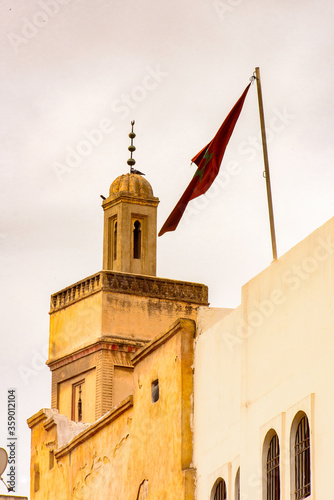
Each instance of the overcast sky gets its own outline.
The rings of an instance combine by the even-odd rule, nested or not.
[[[102,269],[102,211],[100,194],[108,195],[109,186],[116,177],[127,172],[130,120],[136,120],[136,167],[144,173],[160,200],[158,219],[159,230],[195,172],[189,160],[210,141],[247,84],[256,66],[260,66],[267,132],[278,251],[279,256],[333,216],[333,143],[334,117],[333,24],[334,4],[329,0],[217,0],[121,1],[109,0],[1,0],[1,12],[1,208],[1,335],[0,447],[6,447],[6,400],[8,388],[17,388],[18,416],[19,495],[29,494],[30,433],[25,420],[41,408],[50,406],[50,375],[44,363],[48,341],[49,301],[50,294]],[[242,285],[271,263],[271,248],[256,88],[254,84],[250,90],[223,161],[221,173],[207,195],[191,202],[177,230],[158,239],[158,276],[207,283],[211,305],[218,307],[237,307]]]

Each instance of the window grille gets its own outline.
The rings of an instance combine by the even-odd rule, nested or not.
[[[214,500],[226,500],[226,484],[224,480],[223,479],[219,481],[216,487],[214,496]]]
[[[79,422],[83,420],[84,416],[84,402],[85,398],[84,395],[84,385],[85,381],[84,379],[72,385],[72,406],[71,419],[74,421]]]
[[[280,483],[279,460],[279,443],[277,433],[272,438],[270,442],[268,451],[267,456],[267,500],[280,500]]]
[[[295,500],[300,500],[307,497],[311,494],[311,482],[310,459],[310,431],[307,417],[305,415],[299,423],[297,428],[295,442]]]

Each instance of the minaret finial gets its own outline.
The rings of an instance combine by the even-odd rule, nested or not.
[[[129,136],[131,140],[131,143],[127,150],[129,150],[131,154],[130,159],[127,160],[127,162],[130,167],[130,174],[145,175],[145,174],[133,168],[136,162],[132,155],[136,148],[133,144],[133,140],[136,136],[136,135],[133,130],[135,122],[134,119],[131,123],[132,128],[130,133]]]
[[[136,149],[134,145],[133,144],[133,140],[136,136],[136,135],[133,130],[135,122],[134,119],[131,123],[132,128],[130,133],[129,136],[131,140],[131,143],[127,150],[129,150],[131,155],[127,162],[130,167],[130,173],[132,173],[133,167],[134,166],[136,162],[134,158],[132,157],[133,153]]]

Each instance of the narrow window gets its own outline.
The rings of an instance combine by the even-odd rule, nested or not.
[[[277,433],[272,438],[269,445],[267,456],[267,460],[266,464],[267,468],[267,500],[280,500],[280,483],[279,460],[279,443]]]
[[[297,428],[295,440],[295,500],[299,500],[308,497],[311,493],[310,448],[310,431],[307,417],[305,415],[300,421]]]
[[[40,474],[39,465],[40,464],[36,463],[34,465],[34,492],[37,492],[40,488]]]
[[[82,419],[82,388],[81,383],[78,387],[78,396],[77,407],[78,421],[81,421]]]
[[[51,450],[49,452],[49,470],[53,469],[54,465],[54,452],[55,451]]]
[[[114,221],[114,226],[113,248],[113,260],[115,261],[117,258],[117,221]]]
[[[240,500],[240,466],[237,471],[237,472],[235,480],[235,500]]]
[[[154,380],[151,385],[151,389],[152,403],[154,403],[158,401],[159,399],[159,382],[158,380]]]
[[[78,382],[72,386],[72,415],[71,417],[73,421],[79,422],[83,420],[83,416],[84,394],[84,380],[80,380],[82,381]]]
[[[224,480],[222,479],[220,479],[216,485],[215,488],[214,493],[213,500],[226,500],[226,484]]]
[[[134,224],[133,237],[133,258],[136,259],[140,259],[141,257],[141,224],[137,219]]]

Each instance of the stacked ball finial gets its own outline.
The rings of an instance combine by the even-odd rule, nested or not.
[[[134,125],[135,123],[134,119],[131,123],[132,128],[130,133],[129,136],[131,140],[131,143],[127,150],[129,150],[131,154],[130,159],[127,160],[127,162],[130,167],[130,174],[132,171],[133,167],[135,164],[136,163],[132,156],[133,153],[136,149],[134,145],[133,144],[133,140],[136,136],[136,135],[133,130]]]

